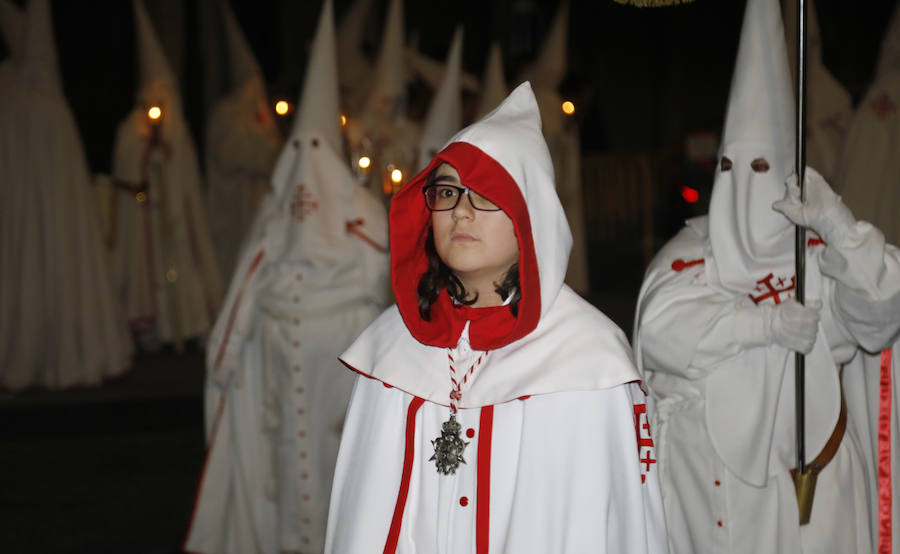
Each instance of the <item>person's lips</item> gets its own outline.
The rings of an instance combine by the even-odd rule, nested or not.
[[[470,234],[460,232],[456,232],[451,235],[451,241],[456,242],[474,242],[478,240]]]

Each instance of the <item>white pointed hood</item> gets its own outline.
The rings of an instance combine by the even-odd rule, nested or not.
[[[301,145],[313,140],[326,142],[335,155],[342,156],[344,151],[340,128],[335,35],[332,0],[324,0],[310,55],[303,87],[298,103],[290,137],[277,162],[273,176],[273,186],[278,194],[286,186],[290,175],[297,164],[297,151]]]
[[[253,53],[229,3],[225,0],[222,4],[223,21],[230,67],[229,71],[231,87],[236,89],[248,81],[262,76],[262,71],[256,58]]]
[[[793,171],[794,131],[794,106],[778,0],[748,0],[731,87],[719,163],[716,172],[709,213],[711,259],[707,265],[712,286],[745,295],[757,286],[756,282],[770,272],[792,276],[794,260],[793,243],[794,227],[784,216],[771,209],[772,203],[784,196],[784,180]]]
[[[406,78],[404,36],[404,21],[402,0],[390,0],[387,16],[385,20],[383,36],[372,79],[372,87],[369,92],[366,107],[366,111],[390,118],[395,116],[405,97]]]
[[[477,117],[479,118],[497,107],[508,94],[505,79],[502,62],[502,51],[499,43],[494,42],[491,47],[488,59],[486,64],[482,81],[481,96],[477,113]]]
[[[529,80],[535,90],[548,89],[556,90],[561,83],[567,70],[567,50],[568,32],[569,2],[564,0],[559,7],[538,56],[535,61],[526,68],[521,80]]]
[[[892,74],[895,76],[900,74],[900,7],[894,9],[895,10],[887,27],[883,38],[876,70],[875,79],[880,79]]]
[[[49,0],[30,0],[28,4],[22,48],[22,63],[21,70],[24,77],[37,89],[47,92],[62,93],[62,85],[58,63],[56,47],[53,31],[52,17]]]
[[[816,169],[828,180],[832,178],[834,169],[852,112],[852,100],[850,94],[830,72],[825,65],[822,58],[822,41],[815,9],[815,2],[808,2],[807,61],[807,128],[806,132],[807,164]],[[784,24],[786,36],[787,52],[791,78],[796,80],[796,61],[798,0],[787,0],[784,4]]]
[[[350,368],[429,401],[448,404],[450,388],[447,349],[456,346],[467,324],[469,343],[474,350],[490,350],[490,357],[478,371],[461,400],[460,407],[467,408],[490,405],[533,394],[606,388],[638,379],[624,334],[612,323],[563,284],[572,238],[555,189],[554,174],[547,146],[542,134],[538,107],[529,83],[522,83],[495,111],[458,133],[430,164],[393,198],[390,215],[391,277],[397,303],[372,324],[340,358]],[[519,245],[519,287],[521,295],[515,314],[510,306],[475,308],[454,304],[443,289],[431,307],[429,321],[420,316],[416,288],[429,263],[424,247],[432,219],[421,192],[429,174],[444,162],[455,167],[463,183],[500,206],[513,223]]]
[[[417,169],[422,169],[441,149],[450,137],[462,127],[462,109],[461,86],[463,29],[458,26],[453,37],[447,58],[443,79],[434,96],[424,120],[420,142]]]
[[[151,105],[162,104],[164,112],[168,108],[175,108],[180,110],[180,94],[177,80],[161,46],[156,32],[142,0],[133,0],[134,19],[138,53],[139,67],[138,103],[144,105]]]
[[[371,70],[370,63],[361,50],[361,46],[365,27],[371,12],[372,0],[356,0],[345,14],[338,27],[337,38],[337,53],[339,81],[342,99],[350,110],[356,110],[364,99],[367,91],[366,84],[369,78]]]

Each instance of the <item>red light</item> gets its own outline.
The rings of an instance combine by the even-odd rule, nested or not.
[[[698,191],[692,188],[684,185],[681,189],[681,194],[684,200],[689,203],[695,203],[699,200],[699,195]]]

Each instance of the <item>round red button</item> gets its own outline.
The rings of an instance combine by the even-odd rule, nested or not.
[[[467,506],[469,501],[467,497],[463,496],[459,498],[459,501],[460,505],[464,507]]]
[[[717,523],[718,526],[721,527],[723,526],[723,523],[720,519]]]
[[[475,434],[475,432],[473,428],[468,428],[466,431],[466,436],[469,438],[473,438]]]

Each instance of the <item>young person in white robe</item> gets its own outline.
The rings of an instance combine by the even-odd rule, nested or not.
[[[900,243],[900,141],[900,112],[900,10],[896,10],[884,36],[874,82],[858,106],[837,164],[835,187],[856,216],[870,222],[885,235],[886,248],[897,260]],[[870,510],[877,552],[900,552],[900,499],[896,484],[900,474],[900,389],[896,383],[900,375],[900,337],[895,335],[888,343],[865,342],[845,369],[845,379],[849,408],[849,424],[856,429],[869,470]],[[893,281],[882,280],[881,298],[894,298],[888,309],[894,316],[894,329],[900,316],[900,285],[895,277]],[[896,276],[895,269],[883,272],[886,277]]]
[[[345,413],[354,379],[336,358],[388,303],[387,217],[383,205],[357,183],[345,160],[340,131],[332,6],[330,0],[323,7],[292,134],[279,159],[273,178],[273,190],[263,201],[251,234],[246,241],[222,312],[211,335],[208,352],[207,409],[208,454],[185,550],[192,552],[242,554],[291,552],[322,553],[331,484]]]
[[[261,198],[268,192],[272,169],[282,144],[282,139],[269,103],[262,71],[228,3],[222,2],[222,11],[228,55],[231,91],[216,103],[207,126],[205,162],[207,181],[206,197],[211,234],[221,274],[226,279],[232,275],[240,248],[252,222]]]
[[[133,4],[140,76],[135,107],[118,126],[114,150],[113,176],[124,189],[118,200],[116,239],[113,250],[116,292],[134,333],[145,346],[154,347],[160,342],[173,343],[178,349],[188,339],[205,337],[219,308],[223,289],[207,222],[197,155],[183,115],[177,81],[170,67],[142,2],[135,0]],[[159,109],[154,120],[149,111]]]
[[[541,131],[538,106],[529,84],[524,82],[492,113],[454,136],[423,171],[393,198],[390,217],[392,282],[397,304],[386,311],[341,355],[341,361],[358,374],[346,421],[334,478],[325,553],[599,552],[620,553],[666,552],[665,531],[644,393],[624,333],[563,283],[572,238],[554,187],[551,159]]]
[[[693,219],[660,251],[648,269],[640,294],[634,337],[637,360],[647,379],[656,408],[661,484],[673,553],[872,552],[867,506],[866,471],[853,428],[846,426],[847,408],[841,389],[840,366],[851,358],[859,344],[882,343],[891,333],[892,301],[881,294],[885,283],[900,280],[900,267],[891,264],[880,233],[867,224],[857,222],[815,169],[807,169],[807,203],[800,205],[793,171],[794,107],[778,3],[773,0],[748,0],[733,79],[709,215]],[[801,526],[791,470],[795,466],[794,353],[806,354],[805,461],[825,464],[819,475],[809,524]],[[812,228],[806,250],[806,307],[794,300],[794,223]]]
[[[100,235],[99,220],[86,159],[74,117],[63,94],[48,0],[30,0],[24,12],[4,0],[0,5],[0,21],[11,56],[0,64],[0,276],[0,389],[16,391],[35,385],[57,388],[100,384],[105,379],[130,369],[132,346],[125,321],[119,312],[110,286],[109,263]]]

